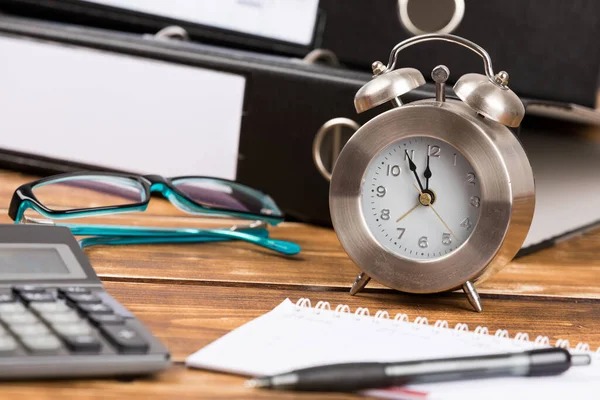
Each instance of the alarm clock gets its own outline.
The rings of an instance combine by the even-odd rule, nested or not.
[[[494,73],[491,59],[485,50],[469,40],[450,34],[426,34],[405,40],[393,47],[387,66],[378,61],[373,63],[373,79],[360,88],[354,99],[355,109],[359,113],[389,102],[394,106],[370,120],[356,131],[340,152],[331,175],[329,203],[333,227],[344,249],[361,271],[349,292],[354,296],[372,279],[400,291],[412,293],[434,293],[462,289],[475,310],[483,311],[475,286],[508,264],[520,248],[528,232],[534,212],[535,194],[533,173],[526,154],[515,133],[525,113],[523,103],[508,86],[509,75],[505,72]],[[441,65],[434,68],[431,74],[436,86],[435,97],[403,104],[400,96],[424,84],[426,79],[415,68],[395,68],[400,52],[410,46],[434,40],[456,43],[482,56],[485,74],[469,73],[459,78],[453,89],[458,100],[445,97],[445,83],[451,71]]]

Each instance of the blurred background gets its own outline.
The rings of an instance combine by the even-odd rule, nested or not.
[[[316,169],[312,155],[315,134],[332,118],[344,117],[361,125],[385,109],[378,108],[357,116],[353,104],[354,93],[371,78],[371,64],[378,59],[386,63],[393,45],[416,34],[439,32],[457,34],[477,43],[489,52],[497,70],[509,71],[511,88],[524,100],[527,115],[518,133],[533,165],[538,193],[535,218],[523,251],[533,251],[596,226],[600,220],[600,82],[600,2],[593,0],[346,0],[0,0],[0,42],[2,89],[0,97],[0,167],[43,176],[66,171],[90,169],[162,174],[166,176],[203,175],[234,179],[270,194],[291,219],[329,226],[328,183]],[[466,72],[482,72],[481,60],[466,49],[446,43],[427,43],[404,51],[397,65],[419,68],[427,78],[435,65],[444,64],[450,69],[450,85]],[[354,128],[349,124],[327,128],[317,150],[329,169]],[[432,83],[406,94],[405,102],[434,96]]]

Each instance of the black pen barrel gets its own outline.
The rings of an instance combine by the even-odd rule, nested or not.
[[[295,373],[281,375],[277,377],[273,377],[271,382],[273,389],[287,389],[299,391],[323,391],[352,392],[366,388],[377,387],[384,387],[389,386],[392,382],[391,377],[385,376],[385,369],[387,364],[379,363],[349,363],[345,364],[341,364],[317,367],[304,369]]]
[[[412,361],[397,363],[353,363],[329,365],[304,369],[271,377],[257,378],[254,382],[254,387],[269,387],[274,389],[304,391],[352,392],[366,389],[434,382],[516,376],[538,376],[557,375],[563,373],[573,365],[588,365],[591,360],[588,354],[571,356],[568,350],[557,348],[546,348],[517,353],[511,353],[447,359]]]

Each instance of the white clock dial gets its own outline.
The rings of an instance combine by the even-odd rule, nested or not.
[[[481,201],[481,191],[477,175],[469,162],[458,150],[444,141],[427,137],[409,137],[393,143],[383,150],[369,165],[364,176],[361,198],[363,215],[371,233],[381,245],[401,257],[420,260],[440,258],[459,248],[469,238],[479,220]],[[411,159],[415,171],[411,171]]]

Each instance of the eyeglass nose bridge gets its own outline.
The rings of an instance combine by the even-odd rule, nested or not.
[[[157,175],[151,174],[153,175],[144,175],[143,178],[148,181],[149,187],[149,193],[160,193],[163,197],[168,199],[171,190],[169,187],[169,182],[163,176]]]

